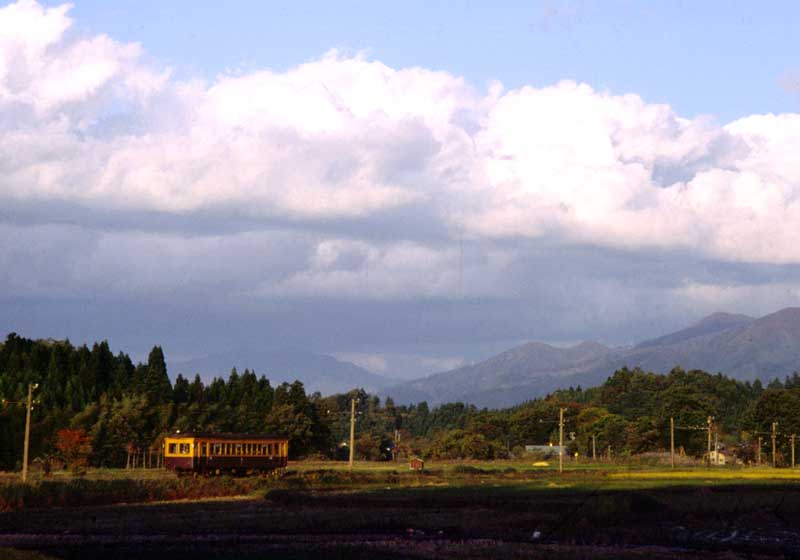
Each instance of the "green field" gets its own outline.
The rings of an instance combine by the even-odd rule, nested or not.
[[[344,462],[293,462],[284,478],[179,478],[163,471],[92,470],[79,480],[63,474],[45,482],[36,475],[19,502],[8,504],[0,518],[0,556],[4,557],[97,558],[261,558],[265,557],[420,558],[525,558],[529,557],[598,558],[749,557],[779,553],[797,556],[800,546],[800,470],[720,467],[673,470],[661,467],[623,464],[569,464],[562,475],[551,467],[536,467],[530,462],[495,461],[491,462],[433,462],[421,473],[410,471],[406,464],[357,462],[351,474]],[[13,475],[3,475],[0,491],[6,497],[21,490]]]

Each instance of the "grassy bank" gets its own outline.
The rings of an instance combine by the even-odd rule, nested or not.
[[[259,478],[233,478],[227,477],[194,479],[190,478],[164,477],[159,479],[154,478],[68,479],[36,482],[31,484],[12,483],[0,486],[0,511],[10,511],[31,508],[92,506],[125,503],[136,503],[246,495],[269,486],[271,480]]]
[[[272,491],[275,499],[297,500],[301,495],[364,492],[391,492],[437,488],[444,492],[469,493],[474,489],[493,488],[500,493],[555,491],[576,492],[607,490],[643,490],[666,487],[712,487],[738,485],[780,485],[800,488],[800,470],[762,468],[695,468],[674,470],[657,466],[613,464],[570,464],[562,475],[554,470],[519,461],[466,462],[438,462],[428,464],[423,472],[412,471],[403,463],[379,463],[357,462],[351,472],[345,462],[294,462],[284,477],[217,477],[181,478],[162,470],[93,470],[79,478],[60,472],[50,479],[34,476],[31,483],[22,485],[17,476],[0,476],[0,511],[69,506],[74,507],[214,498],[233,496],[259,496]]]

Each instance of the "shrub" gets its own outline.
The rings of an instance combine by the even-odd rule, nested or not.
[[[452,468],[452,472],[456,474],[468,474],[472,475],[479,474],[486,474],[486,470],[470,465],[457,465]]]

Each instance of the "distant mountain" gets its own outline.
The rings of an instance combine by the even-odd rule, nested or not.
[[[587,342],[568,348],[559,348],[542,343],[532,342],[507,351],[478,364],[463,367],[392,387],[383,391],[400,403],[426,401],[432,404],[458,400],[488,407],[510,406],[568,386],[598,384],[621,366],[637,367],[656,372],[667,372],[677,365],[685,369],[701,369],[712,372],[721,372],[740,379],[768,379],[785,376],[800,368],[800,308],[788,308],[758,319],[742,315],[715,313],[679,331],[640,343],[631,348],[608,348],[597,343]]]
[[[488,360],[392,387],[384,392],[400,403],[426,400],[430,403],[457,401],[469,402],[485,406],[500,406],[517,403],[548,391],[557,386],[560,378],[584,373],[609,359],[613,362],[614,350],[595,342],[586,342],[567,348],[561,348],[538,342],[531,342],[504,352]]]
[[[320,354],[289,347],[257,350],[240,349],[182,362],[170,362],[169,369],[174,374],[181,373],[186,377],[192,377],[198,372],[204,380],[216,376],[227,377],[234,365],[240,373],[246,368],[253,370],[259,375],[264,374],[275,385],[284,381],[291,382],[298,379],[304,383],[307,392],[319,391],[325,395],[344,392],[354,388],[362,388],[370,392],[378,392],[393,381],[373,373],[352,363],[338,360],[332,356]]]
[[[716,333],[734,327],[745,325],[755,320],[754,318],[744,315],[719,312],[706,317],[679,331],[637,344],[636,348],[644,348],[656,346],[663,346],[675,344],[694,338],[709,334]]]

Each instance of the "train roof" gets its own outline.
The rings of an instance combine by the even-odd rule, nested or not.
[[[195,438],[210,439],[233,440],[288,440],[289,437],[273,434],[239,433],[222,433],[200,432],[182,432],[170,434],[165,437],[174,438]]]

